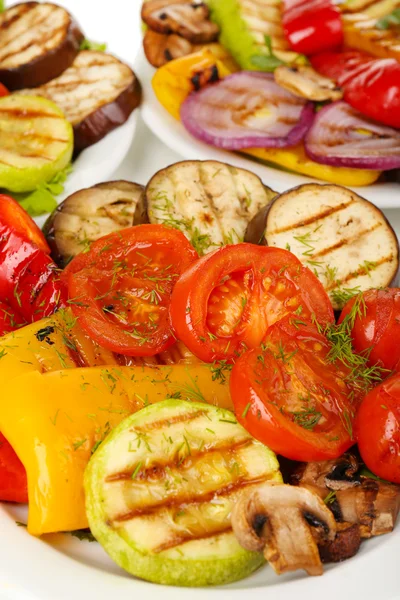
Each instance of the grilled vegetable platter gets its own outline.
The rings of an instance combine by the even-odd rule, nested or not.
[[[24,2],[10,5],[0,11],[0,190],[14,194],[32,217],[51,212],[57,204],[56,198],[64,192],[64,185],[72,170],[84,171],[86,160],[81,153],[107,136],[112,131],[126,122],[141,100],[141,89],[138,79],[130,67],[106,51],[106,45],[89,41],[72,15],[63,7],[47,2]],[[95,163],[102,155],[95,151],[91,155]]]
[[[168,143],[167,137],[176,134],[180,142],[171,141],[172,147],[182,151],[192,145],[195,149],[189,158],[206,158],[206,145],[219,150],[213,157],[223,157],[222,151],[234,152],[237,166],[244,166],[246,158],[287,173],[355,188],[372,186],[372,191],[363,191],[379,205],[398,205],[395,199],[400,161],[400,81],[399,4],[394,0],[344,0],[340,3],[330,0],[309,1],[305,0],[204,0],[144,0],[141,14],[144,25],[143,50],[148,63],[156,69],[141,68],[141,77],[152,81],[145,87],[149,113],[148,123],[157,121],[154,127],[156,134],[164,115],[165,130],[161,137]],[[278,191],[285,190],[284,173],[275,177],[282,184]],[[183,127],[174,125],[167,112],[182,123]],[[385,199],[379,199],[378,189],[385,190]],[[257,173],[264,173],[258,163]]]
[[[72,194],[55,209],[41,230],[11,195],[0,195],[0,335],[0,502],[28,504],[27,532],[37,537],[61,533],[98,543],[117,565],[135,577],[159,584],[189,587],[219,585],[243,579],[268,564],[277,575],[300,570],[312,576],[322,575],[325,563],[337,563],[355,556],[366,539],[392,532],[400,509],[400,350],[397,342],[400,329],[399,248],[396,236],[380,210],[353,191],[336,184],[307,184],[278,194],[252,172],[211,160],[177,162],[158,172],[144,186],[128,181],[105,182]]]

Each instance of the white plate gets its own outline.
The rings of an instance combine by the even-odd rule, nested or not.
[[[107,180],[112,176],[124,159],[130,148],[137,124],[138,108],[130,116],[126,123],[112,131],[100,141],[92,146],[84,150],[73,164],[73,170],[66,180],[64,193],[56,198],[59,204],[69,195],[79,190]],[[35,219],[39,226],[42,226],[48,216],[44,215]]]
[[[298,185],[316,181],[305,176],[292,174],[281,170],[266,166],[260,163],[237,154],[212,147],[198,140],[188,133],[181,123],[171,116],[158,101],[151,86],[151,80],[156,70],[148,62],[141,50],[135,64],[135,70],[142,84],[144,95],[144,100],[142,106],[142,116],[147,125],[159,139],[185,159],[200,160],[212,159],[228,162],[233,165],[251,170],[260,176],[266,185],[277,191],[282,192]],[[372,202],[380,208],[400,208],[400,186],[396,183],[378,183],[370,186],[352,188],[359,194]]]

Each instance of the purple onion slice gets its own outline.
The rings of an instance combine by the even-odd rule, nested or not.
[[[228,150],[238,150],[251,147],[274,148],[292,147],[301,141],[312,124],[314,113],[313,104],[302,98],[297,97],[276,84],[272,74],[248,71],[243,71],[231,75],[216,83],[190,95],[181,107],[181,119],[186,129],[195,137],[211,145]]]
[[[340,101],[329,105],[320,110],[315,117],[314,121],[305,138],[305,147],[307,155],[316,162],[327,165],[378,170],[387,170],[400,168],[400,131],[396,129],[380,124],[364,116],[344,102]]]

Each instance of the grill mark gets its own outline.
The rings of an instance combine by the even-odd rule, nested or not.
[[[161,544],[151,550],[156,554],[166,550],[174,548],[184,543],[209,539],[218,535],[225,535],[232,532],[232,526],[225,526],[221,525],[220,527],[209,533],[201,535],[194,535],[194,536],[189,533],[183,533],[176,536],[168,542]]]
[[[223,225],[220,216],[220,211],[216,205],[214,201],[213,194],[210,193],[207,188],[207,174],[205,168],[203,172],[203,166],[200,162],[199,170],[198,168],[199,174],[199,181],[206,196],[208,203],[210,212],[212,213],[214,218],[216,222],[221,235],[222,239],[224,234]],[[205,228],[206,233],[208,228]]]
[[[367,269],[361,267],[357,271],[349,273],[349,274],[340,280],[336,280],[336,281],[325,288],[328,292],[348,282],[348,281],[361,275],[367,275],[368,273]],[[386,263],[391,262],[395,259],[392,253],[391,255],[383,258],[375,262],[376,267],[380,266]]]
[[[30,4],[25,4],[20,7],[18,7],[18,9],[12,17],[7,20],[4,17],[4,22],[1,22],[1,18],[0,21],[0,32],[9,29],[10,26],[16,21],[23,17],[26,13],[31,11],[37,7]]]
[[[296,229],[300,227],[306,226],[314,223],[321,219],[323,219],[345,209],[356,202],[352,200],[347,203],[342,203],[335,207],[331,207],[320,213],[309,218],[287,226],[277,229],[268,235],[274,235]]]
[[[21,47],[2,56],[0,60],[0,64],[4,63],[8,59],[22,53],[26,50],[33,45],[37,45],[43,48],[51,38],[55,38],[59,33],[64,33],[64,38],[68,27],[68,23],[55,29],[49,31],[46,37],[36,37],[25,44],[25,46]],[[52,16],[49,14],[40,21],[34,24],[33,27],[39,26],[46,22]],[[10,40],[7,44],[3,46],[3,50],[8,45],[15,40]],[[49,48],[45,49],[45,52],[55,48],[52,46]],[[41,53],[35,55],[31,60],[36,59]],[[28,27],[25,31],[29,31]],[[58,44],[62,43],[62,39]],[[23,36],[25,32],[21,34]]]
[[[67,143],[70,140],[66,139],[63,139],[35,133],[30,133],[11,131],[0,131],[0,135],[18,137],[25,139],[29,138],[34,139],[38,139],[46,141],[53,142]]]
[[[164,500],[155,505],[144,508],[137,508],[113,518],[110,522],[115,523],[119,523],[128,521],[138,517],[142,517],[151,516],[159,512],[163,509],[173,508],[179,508],[182,506],[197,506],[202,504],[209,503],[212,499],[226,497],[240,490],[246,489],[255,485],[260,485],[270,480],[270,477],[263,477],[249,479],[238,479],[235,483],[231,483],[222,488],[217,491],[206,492],[186,499],[182,497],[176,497]]]
[[[146,483],[150,480],[153,481],[162,481],[168,469],[183,467],[185,466],[185,462],[180,459],[175,461],[160,463],[156,464],[152,467],[140,471],[134,480]],[[211,448],[206,448],[202,451],[198,452],[192,451],[190,458],[194,467],[197,461],[197,460],[207,455],[211,455],[219,453],[226,453],[239,450],[252,444],[252,440],[248,438],[240,440],[234,444],[215,446]],[[109,476],[104,480],[108,483],[112,483],[122,481],[129,481],[132,477],[132,471],[127,472],[123,471]]]
[[[383,225],[380,221],[372,227],[368,229],[362,231],[356,235],[352,237],[347,239],[341,240],[335,244],[316,253],[312,255],[311,260],[321,256],[325,256],[334,250],[338,249],[353,242],[354,241],[374,231]]]
[[[166,425],[174,424],[179,423],[187,423],[192,421],[206,414],[206,410],[199,410],[192,413],[186,413],[172,417],[153,422],[145,426],[135,427],[135,432],[144,433],[162,428]]]
[[[0,119],[3,114],[6,114],[14,117],[20,119],[45,118],[64,119],[64,117],[53,113],[49,113],[40,111],[36,111],[28,110],[23,111],[17,108],[0,108]]]

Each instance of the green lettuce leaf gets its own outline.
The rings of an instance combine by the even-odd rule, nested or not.
[[[19,194],[13,193],[12,197],[16,199],[27,212],[30,216],[35,217],[52,212],[56,208],[57,204],[56,197],[64,192],[64,185],[68,176],[72,171],[72,165],[68,164],[64,169],[56,174],[50,181],[40,184],[36,189],[31,192],[23,193]]]

